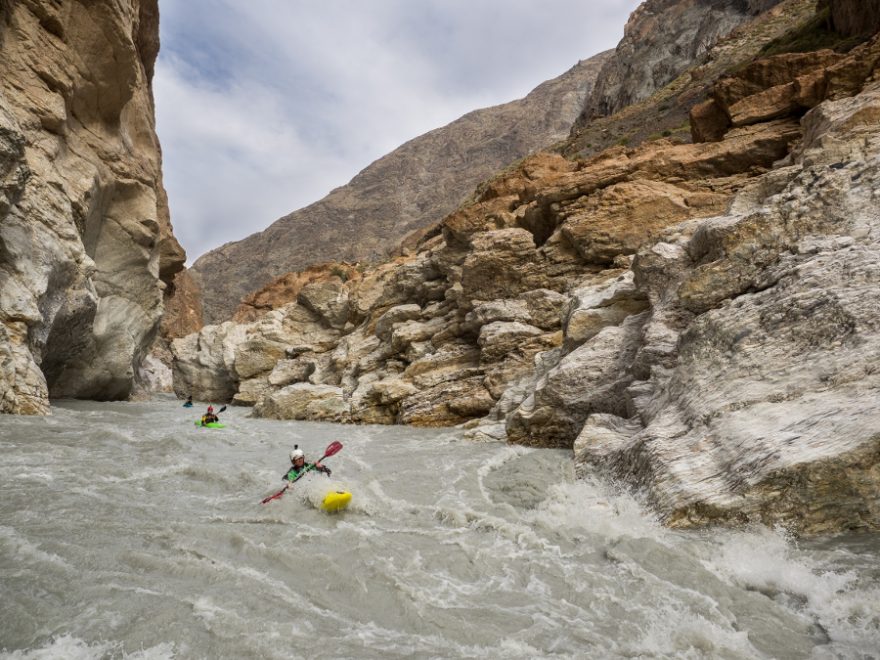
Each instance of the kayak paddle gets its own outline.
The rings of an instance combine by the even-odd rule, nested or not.
[[[319,459],[292,481],[289,482],[286,486],[276,493],[267,497],[261,501],[261,504],[265,504],[282,496],[290,486],[304,476],[309,471],[319,464],[325,459],[339,452],[344,446],[336,440],[328,445],[323,456]]]

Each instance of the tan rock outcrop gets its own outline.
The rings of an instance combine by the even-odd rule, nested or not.
[[[692,136],[695,142],[717,141],[732,127],[740,127],[790,116],[800,116],[826,99],[850,96],[861,90],[880,60],[880,41],[875,39],[846,54],[825,50],[803,53],[787,53],[759,59],[733,75],[724,77],[715,83],[710,99],[694,107],[691,112]]]
[[[172,235],[161,177],[161,154],[154,128],[151,76],[158,47],[158,9],[155,0],[96,3],[62,0],[52,3],[25,1],[8,5],[0,24],[0,188],[0,323],[4,328],[1,352],[12,360],[0,374],[0,412],[47,413],[49,396],[106,399],[126,398],[131,394],[136,372],[155,335],[162,310],[162,291],[183,266],[184,254]]]
[[[254,409],[254,415],[258,417],[265,416],[277,419],[288,419],[330,421],[342,421],[348,419],[349,405],[343,400],[342,389],[327,385],[316,385],[305,383],[297,383],[288,386],[261,399],[260,403]]]
[[[311,266],[303,271],[286,273],[259,290],[246,297],[235,311],[232,320],[239,323],[245,323],[257,320],[264,313],[298,300],[298,296],[304,287],[310,284],[324,282],[334,279],[341,281],[346,281],[359,278],[360,274],[356,267],[349,264],[339,263],[325,263]]]
[[[728,200],[728,195],[708,192],[696,193],[667,183],[656,181],[632,181],[612,185],[587,198],[581,203],[567,206],[564,212],[565,219],[562,225],[562,233],[588,263],[611,265],[619,255],[634,254],[640,247],[656,240],[661,231],[688,218],[715,215],[724,211]]]

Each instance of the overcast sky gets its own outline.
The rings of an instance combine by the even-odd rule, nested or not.
[[[227,0],[160,0],[161,48],[154,81],[158,129],[164,155],[164,174],[175,234],[186,249],[190,263],[206,251],[261,230],[280,217],[320,199],[333,188],[347,183],[357,172],[406,141],[450,122],[472,110],[521,98],[540,83],[563,73],[578,61],[617,45],[627,18],[639,0]]]

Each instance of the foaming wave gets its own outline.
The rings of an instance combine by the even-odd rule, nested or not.
[[[13,528],[6,526],[0,526],[0,544],[11,553],[12,557],[25,564],[34,562],[52,565],[68,570],[74,570],[71,566],[59,556],[45,551],[22,536]]]
[[[583,480],[575,483],[562,483],[549,487],[547,499],[542,502],[534,516],[535,520],[549,527],[590,532],[612,541],[625,536],[661,539],[668,533],[655,516],[648,512],[632,494],[624,490],[612,494],[610,486],[591,480]]]
[[[396,498],[386,493],[380,481],[372,479],[361,492],[353,492],[352,503],[349,508],[370,516],[382,515],[386,518],[393,518],[395,513],[414,513],[429,508],[422,505],[415,504],[403,499]]]
[[[4,649],[0,656],[4,660],[104,660],[108,658],[122,658],[128,660],[172,660],[176,657],[174,643],[162,643],[151,648],[129,653],[124,651],[123,644],[119,642],[102,641],[90,644],[79,638],[66,634],[54,638],[45,645],[38,649],[18,650],[10,652]]]
[[[445,525],[456,528],[466,528],[470,530],[494,535],[496,544],[503,544],[505,556],[512,558],[520,558],[527,561],[535,556],[535,551],[539,551],[539,556],[550,555],[558,558],[564,556],[560,547],[543,536],[529,523],[512,520],[464,507],[453,508],[438,507],[434,508],[434,517]]]
[[[801,552],[784,530],[762,528],[752,531],[732,531],[719,534],[720,547],[704,564],[722,577],[739,586],[757,591],[796,608],[819,624],[832,643],[830,648],[816,650],[817,657],[838,657],[838,652],[852,653],[857,657],[876,657],[880,646],[880,588],[875,584],[860,584],[856,572],[826,565],[820,560]]]
[[[685,608],[667,604],[654,613],[645,628],[642,636],[633,640],[621,640],[621,653],[626,657],[671,658],[686,660],[705,660],[710,658],[745,659],[764,657],[750,642],[747,631],[737,631],[725,622],[719,624]]]
[[[484,461],[477,470],[478,475],[482,479],[492,471],[500,467],[511,460],[535,452],[535,449],[517,445],[506,446],[496,454]]]
[[[511,659],[546,657],[540,650],[524,642],[506,638],[491,646],[484,646],[456,643],[446,638],[431,634],[414,634],[382,627],[373,622],[349,624],[345,638],[350,643],[354,642],[353,648],[360,652],[364,649],[381,652],[389,656],[432,657],[507,658]]]

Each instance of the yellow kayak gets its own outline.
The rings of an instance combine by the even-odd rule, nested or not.
[[[320,508],[325,511],[332,512],[346,508],[352,499],[352,493],[345,491],[331,491],[326,495],[321,503]]]

